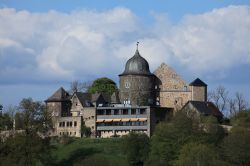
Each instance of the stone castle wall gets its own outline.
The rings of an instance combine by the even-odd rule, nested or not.
[[[207,91],[206,87],[198,86],[194,86],[196,87],[192,87],[192,100],[197,101],[207,101]]]
[[[81,110],[81,114],[85,123],[86,126],[91,128],[92,136],[95,136],[96,126],[96,108],[94,107],[84,107],[82,112]]]
[[[163,63],[160,66],[154,73],[159,79],[158,82],[159,90],[158,94],[157,99],[159,102],[161,107],[167,107],[172,108],[179,109],[189,100],[191,100],[191,88],[175,71],[170,67]]]
[[[126,75],[124,76],[120,76],[120,99],[122,103],[129,100],[131,105],[147,105],[154,104],[155,102],[154,88],[155,88],[154,80],[154,76],[150,76],[134,75]]]
[[[50,114],[53,116],[61,116],[61,112],[62,108],[61,102],[50,102],[46,103],[46,109],[49,110]]]
[[[81,137],[81,117],[79,116],[77,117],[60,117],[56,118],[55,127],[55,131],[56,135],[61,136],[66,135],[68,136]]]

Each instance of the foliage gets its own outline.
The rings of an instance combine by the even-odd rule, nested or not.
[[[44,104],[40,102],[35,101],[34,102],[32,98],[24,98],[19,104],[19,112],[15,114],[16,124],[16,129],[33,130],[39,131],[40,132],[45,133],[50,129],[52,128],[52,123],[51,116],[47,111]]]
[[[93,93],[91,94],[96,93],[106,93],[112,95],[113,93],[118,91],[118,89],[115,82],[112,80],[108,78],[104,77],[103,78],[99,78],[95,80],[94,81],[92,85],[88,90],[88,92]]]
[[[11,119],[11,118],[8,113],[1,113],[0,116],[0,131],[3,130],[10,130],[12,128],[13,124],[12,120]]]
[[[45,165],[48,165],[51,160],[48,160],[51,158],[50,154],[50,150],[49,139],[47,138],[42,139],[36,132],[32,131],[31,131],[27,133],[26,132],[18,134],[13,135],[9,137],[3,142],[1,142],[0,147],[0,152],[1,150],[0,156],[1,164],[4,165],[21,165],[32,166],[39,162]]]
[[[60,144],[55,145],[57,148],[52,151],[54,156],[56,157],[55,164],[59,166],[82,165],[95,165],[102,165],[102,161],[104,166],[106,163],[110,166],[117,166],[115,165],[123,166],[127,166],[129,165],[126,159],[126,157],[123,153],[122,146],[121,147],[123,139],[119,138],[113,138],[105,139],[97,138],[99,139],[89,138],[85,138],[81,139],[75,139],[69,144],[64,145]]]
[[[108,158],[107,160],[104,156],[103,158],[103,155],[94,155],[86,159],[81,160],[74,162],[74,166],[81,166],[85,165],[98,166],[110,166],[110,164],[108,160]]]
[[[232,122],[234,126],[239,126],[243,127],[250,128],[250,110],[241,110],[243,111],[239,111],[235,116],[235,117],[232,118]]]
[[[86,137],[90,137],[91,135],[91,128],[86,126],[84,121],[83,120],[82,118],[81,123],[81,135]]]
[[[185,144],[180,151],[180,154],[178,159],[175,163],[176,166],[197,166],[195,165],[202,166],[217,166],[217,162],[218,156],[215,151],[214,148],[204,144],[194,143],[187,143],[189,144]]]
[[[225,139],[222,145],[223,152],[223,156],[225,160],[236,165],[243,166],[249,166],[250,164],[250,146],[249,142],[250,138],[250,130],[246,128],[238,127],[234,127],[229,135]]]
[[[164,161],[166,166],[167,165],[171,165],[171,161],[176,160],[178,156],[178,152],[183,145],[191,139],[193,131],[193,127],[196,128],[195,122],[194,124],[192,120],[193,119],[188,118],[185,114],[181,112],[177,112],[173,118],[169,123],[160,123],[156,128],[151,140],[151,150],[149,163],[153,160],[157,160]]]
[[[202,132],[203,138],[204,138],[206,143],[217,145],[222,141],[225,136],[225,132],[223,128],[222,128],[218,122],[217,118],[216,118],[212,116],[206,116],[202,117],[202,127],[203,125]]]
[[[128,161],[132,164],[130,165],[142,165],[145,160],[147,159],[150,148],[149,138],[146,134],[142,133],[136,133],[132,132],[125,136],[124,137],[124,145],[123,143],[125,153],[126,153]]]

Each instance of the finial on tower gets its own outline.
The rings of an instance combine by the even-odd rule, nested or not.
[[[137,51],[138,49],[139,42],[137,42],[136,46],[137,44]]]

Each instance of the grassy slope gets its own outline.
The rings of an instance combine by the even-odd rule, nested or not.
[[[99,165],[97,161],[106,163],[106,165],[114,165],[125,166],[129,165],[124,154],[122,153],[121,144],[121,139],[117,138],[109,139],[88,139],[84,138],[86,139],[78,139],[74,140],[71,144],[63,145],[59,144],[55,146],[57,147],[53,152],[54,157],[55,155],[56,161],[55,159],[56,165],[64,166],[73,165],[76,161],[83,160],[86,164],[92,161],[96,161],[90,164],[95,165]]]

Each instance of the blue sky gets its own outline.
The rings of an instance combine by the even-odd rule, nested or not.
[[[126,60],[133,55],[136,41],[140,41],[140,52],[149,62],[152,72],[163,62],[175,69],[189,83],[198,76],[206,82],[211,90],[222,84],[233,94],[237,91],[243,93],[250,104],[250,79],[248,75],[250,68],[250,22],[250,0],[216,0],[206,1],[194,0],[188,1],[156,0],[152,1],[140,0],[104,0],[96,1],[40,0],[0,0],[0,102],[6,107],[10,104],[16,105],[23,97],[31,97],[37,100],[44,100],[61,86],[69,89],[69,82],[73,80],[89,81],[102,76],[107,76],[118,82],[118,75],[123,71]]]

